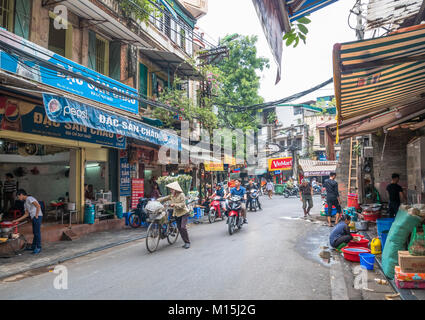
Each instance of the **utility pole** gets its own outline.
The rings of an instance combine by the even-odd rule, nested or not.
[[[359,1],[356,4],[357,16],[356,35],[358,40],[363,40],[364,38],[364,31],[362,15],[362,4],[361,0],[357,0]]]

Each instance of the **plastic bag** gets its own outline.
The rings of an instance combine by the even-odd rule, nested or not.
[[[158,201],[149,201],[145,208],[146,211],[150,214],[158,215],[159,214],[164,210],[164,206]]]
[[[425,243],[424,232],[423,227],[416,227],[413,232],[411,238],[408,249],[410,254],[414,256],[425,256]]]

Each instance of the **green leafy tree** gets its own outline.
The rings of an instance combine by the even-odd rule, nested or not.
[[[301,39],[305,45],[306,41],[306,36],[308,32],[308,28],[305,26],[311,22],[311,20],[306,17],[302,17],[291,24],[291,30],[284,35],[283,40],[286,40],[285,43],[289,48],[292,44],[294,48],[297,47]]]
[[[148,0],[119,0],[119,6],[122,11],[123,15],[127,17],[134,18],[143,22],[148,23],[149,17],[151,15],[156,17],[160,17],[162,15],[161,11],[157,8]]]
[[[235,129],[257,129],[259,122],[256,116],[257,111],[240,111],[226,106],[246,106],[263,103],[264,99],[258,93],[260,86],[260,78],[257,73],[269,67],[269,59],[257,56],[257,51],[256,44],[258,40],[256,36],[249,36],[233,35],[225,37],[219,44],[229,48],[229,58],[221,61],[217,66],[221,73],[220,84],[221,82],[220,91],[215,99],[215,103],[220,106],[218,112],[219,126]]]

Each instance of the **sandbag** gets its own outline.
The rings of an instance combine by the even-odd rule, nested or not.
[[[407,248],[407,242],[410,235],[413,231],[415,227],[419,226],[421,223],[421,218],[415,215],[410,214],[405,210],[412,210],[406,206],[401,206],[392,225],[387,237],[382,255],[382,266],[384,274],[390,279],[394,279],[395,268],[398,264],[398,251],[405,251]]]

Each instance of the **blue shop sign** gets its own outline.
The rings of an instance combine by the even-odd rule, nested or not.
[[[48,118],[52,121],[63,123],[73,123],[82,125],[87,127],[117,134],[145,141],[162,146],[166,146],[173,149],[180,150],[180,138],[176,135],[171,134],[157,128],[152,127],[138,121],[134,120],[84,104],[62,97],[43,94],[44,104]]]
[[[35,105],[5,96],[0,96],[0,117],[1,129],[10,131],[14,131],[40,135],[45,136],[65,139],[81,141],[122,149],[126,148],[126,138],[121,135],[90,128],[77,124],[54,122],[48,119],[43,106]]]
[[[131,196],[131,190],[130,165],[128,161],[128,156],[127,151],[123,150],[120,153],[120,196],[126,197],[127,196]]]
[[[0,29],[0,40],[5,42],[11,46],[33,56],[42,61],[51,63],[65,70],[79,74],[107,87],[111,88],[111,91],[104,90],[96,87],[84,80],[71,77],[63,74],[33,61],[25,60],[22,56],[12,55],[0,50],[0,68],[18,75],[62,90],[89,99],[126,111],[138,114],[138,102],[137,98],[138,94],[137,90],[85,67],[61,56],[38,45],[3,29]],[[129,95],[134,98],[126,97],[116,93],[111,92],[112,90]]]

